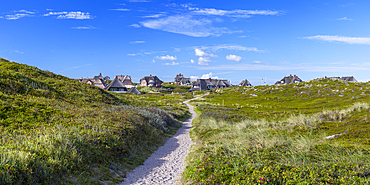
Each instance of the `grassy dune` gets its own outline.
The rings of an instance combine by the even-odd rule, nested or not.
[[[126,172],[141,164],[151,153],[178,129],[180,125],[179,121],[188,117],[189,113],[186,106],[177,102],[164,100],[156,104],[152,95],[139,96],[143,100],[138,100],[132,95],[119,95],[105,91],[96,87],[81,83],[51,72],[5,60],[0,58],[0,184],[100,184],[104,183],[113,184],[121,181]],[[181,100],[189,97],[179,95],[171,98]]]
[[[363,83],[352,83],[319,79],[309,82],[280,86],[238,87],[217,90],[208,96],[192,103],[197,106],[197,111],[202,115],[193,123],[194,127],[191,132],[191,137],[198,143],[193,146],[187,159],[188,165],[183,175],[186,181],[192,184],[365,184],[370,183],[370,152],[369,148],[370,144],[369,136],[370,132],[369,115],[370,85]],[[326,136],[337,134],[333,139],[326,139]]]

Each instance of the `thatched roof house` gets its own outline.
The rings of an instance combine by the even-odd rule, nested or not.
[[[289,76],[285,77],[281,80],[276,82],[275,85],[286,84],[301,82],[303,81],[297,76],[295,75],[292,76],[292,75]]]
[[[239,85],[240,86],[252,86],[250,82],[246,79],[242,81]]]
[[[232,86],[230,82],[226,80],[217,79],[213,79],[209,78],[210,79],[197,79],[197,81],[192,84],[192,86],[191,90],[195,91],[198,90],[208,90],[217,88],[221,88],[230,87]]]

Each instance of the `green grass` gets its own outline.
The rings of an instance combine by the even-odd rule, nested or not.
[[[194,126],[191,131],[191,137],[197,144],[192,146],[191,151],[187,158],[188,165],[183,175],[184,179],[191,184],[368,184],[370,180],[370,166],[368,162],[370,158],[369,121],[368,121],[370,93],[368,83],[352,83],[328,80],[315,80],[310,82],[280,86],[236,87],[215,90],[208,96],[193,102],[201,116],[193,122]],[[333,139],[324,138],[334,134],[342,134]]]
[[[181,125],[180,121],[189,117],[189,113],[185,106],[174,99],[182,100],[190,97],[180,96],[172,96],[170,101],[164,101],[156,103],[157,99],[154,95],[137,96],[131,95],[121,95],[109,92],[90,85],[84,84],[56,74],[33,67],[8,61],[0,58],[0,170],[0,184],[114,184],[122,181],[126,172],[143,163],[146,158],[159,146],[172,136]]]

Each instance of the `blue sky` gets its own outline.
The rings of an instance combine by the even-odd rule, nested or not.
[[[304,1],[272,0],[268,1],[258,0],[200,1],[147,0],[71,1],[14,0],[1,2],[0,11],[0,57],[33,66],[72,78],[92,77],[100,73],[112,77],[122,74],[132,76],[134,82],[149,74],[156,75],[164,81],[173,81],[176,74],[181,73],[194,79],[211,77],[231,80],[232,84],[237,84],[247,78],[253,85],[263,84],[262,78],[270,85],[290,74],[297,74],[303,81],[324,76],[353,76],[360,81],[369,81],[370,61],[370,1],[348,0],[316,0]]]

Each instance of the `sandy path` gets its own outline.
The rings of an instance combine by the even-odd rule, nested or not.
[[[127,176],[124,180],[120,185],[144,184],[148,184],[152,185],[156,184],[165,185],[170,185],[180,183],[181,174],[185,168],[184,160],[189,152],[189,148],[193,143],[190,138],[189,132],[191,127],[191,123],[196,116],[197,115],[194,111],[192,106],[186,103],[191,100],[188,100],[184,102],[189,108],[189,110],[192,116],[186,120],[181,128],[177,131],[175,135],[168,140],[164,145],[158,148],[144,163],[145,164],[139,166],[127,174]],[[201,97],[197,97],[196,99]]]

